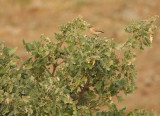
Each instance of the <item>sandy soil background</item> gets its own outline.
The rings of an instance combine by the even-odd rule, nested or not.
[[[88,22],[99,29],[103,30],[105,33],[100,36],[105,36],[109,38],[114,38],[116,42],[124,42],[127,36],[123,28],[133,20],[143,19],[149,16],[160,15],[160,0],[0,0],[0,40],[3,40],[7,46],[12,47],[18,46],[17,54],[24,59],[28,56],[27,55],[23,47],[22,40],[24,39],[27,41],[39,40],[40,35],[44,33],[47,37],[54,38],[54,32],[58,32],[58,26],[63,23],[70,21],[74,18],[80,15]],[[134,93],[125,97],[126,101],[120,103],[119,107],[126,106],[129,111],[135,108],[145,109],[148,111],[153,111],[160,114],[160,29],[158,29],[154,36],[153,44],[152,48],[148,48],[143,52],[136,52],[139,54],[136,62],[138,73],[137,84],[138,90]],[[160,21],[160,20],[156,21],[159,28]]]

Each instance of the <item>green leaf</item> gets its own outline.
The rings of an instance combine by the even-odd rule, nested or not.
[[[0,76],[2,76],[6,73],[7,69],[3,67],[0,67]]]
[[[16,46],[15,48],[13,48],[8,51],[9,55],[10,56],[14,54],[16,52],[17,48]]]
[[[123,45],[124,44],[117,44],[116,47],[117,50],[120,50]]]
[[[109,66],[113,65],[114,61],[113,63],[113,60],[109,60]]]

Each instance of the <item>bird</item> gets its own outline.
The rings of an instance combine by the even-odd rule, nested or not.
[[[89,27],[90,32],[94,35],[98,35],[105,32],[99,30],[96,30],[94,27],[90,26]]]

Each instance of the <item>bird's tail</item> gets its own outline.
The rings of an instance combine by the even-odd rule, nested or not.
[[[99,31],[99,32],[104,33],[103,31]]]

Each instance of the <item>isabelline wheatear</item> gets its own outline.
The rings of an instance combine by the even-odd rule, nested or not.
[[[94,27],[90,26],[89,27],[90,32],[94,35],[98,35],[105,32],[99,30],[96,30]]]

